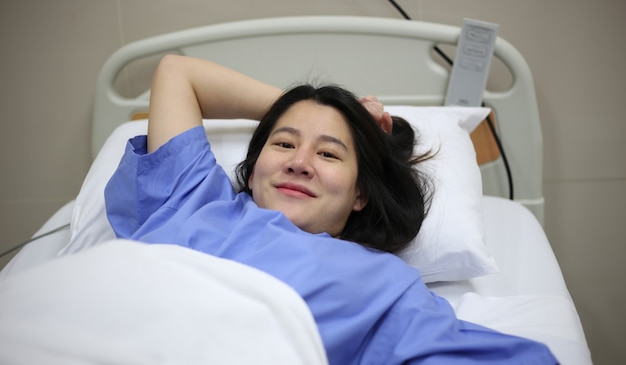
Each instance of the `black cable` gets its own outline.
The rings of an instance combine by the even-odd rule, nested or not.
[[[0,253],[0,258],[16,250],[21,248],[27,244],[45,237],[65,229],[67,229],[70,227],[70,223],[69,223],[62,226],[56,228],[52,230],[32,238],[26,241],[15,246],[4,252]]]
[[[445,54],[438,46],[439,45],[436,45],[433,47],[436,52],[451,66],[453,65],[453,63],[452,59]]]
[[[486,120],[488,125],[491,133],[494,138],[502,159],[505,169],[507,177],[509,189],[509,199],[513,201],[514,197],[513,182],[510,166],[500,139],[498,135],[492,120],[488,114]],[[395,0],[388,0],[402,16],[407,20],[412,20],[411,18],[404,10]],[[434,51],[440,55],[444,59],[448,65],[453,66],[453,60],[449,57],[436,45],[434,47]],[[485,103],[483,101],[481,106],[485,107]]]
[[[486,116],[486,120],[492,135],[500,152],[507,176],[509,192],[509,199],[514,200],[513,180],[509,163],[505,153],[500,139],[496,131],[492,120],[491,119],[490,115]],[[482,106],[485,107],[485,103],[483,101]]]
[[[403,17],[407,20],[411,20],[410,16],[406,13],[402,7],[393,0],[389,0],[389,1]]]
[[[388,0],[402,16],[407,20],[412,20],[411,18],[404,10],[399,4],[397,4],[395,0]],[[453,63],[452,59],[447,56],[436,44],[433,49],[450,65],[454,64]]]

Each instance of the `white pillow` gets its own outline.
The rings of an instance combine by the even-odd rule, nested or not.
[[[485,118],[490,110],[486,108],[448,107],[413,107],[391,106],[385,108],[390,114],[402,117],[409,121],[416,131],[418,142],[416,149],[417,154],[431,150],[437,153],[433,158],[417,166],[433,179],[434,193],[429,212],[417,237],[399,256],[410,265],[419,269],[424,282],[449,281],[462,280],[497,272],[498,268],[494,260],[488,253],[484,244],[485,235],[483,222],[481,173],[476,161],[475,151],[469,135]]]
[[[418,153],[431,149],[438,152],[435,157],[419,165],[433,179],[435,190],[430,210],[416,239],[399,256],[410,265],[419,269],[425,282],[462,280],[496,272],[498,267],[485,249],[482,210],[482,187],[480,171],[476,162],[474,149],[469,134],[490,112],[485,108],[447,107],[412,107],[390,106],[386,110],[407,120],[414,126],[419,136]],[[117,128],[108,138],[93,163],[77,197],[71,223],[71,240],[57,255],[73,253],[113,238],[114,234],[106,216],[104,200],[104,188],[119,163],[128,139],[147,132],[146,120],[125,123]],[[228,172],[245,156],[249,135],[257,122],[246,120],[235,120],[219,121],[211,120],[204,123],[217,159]]]

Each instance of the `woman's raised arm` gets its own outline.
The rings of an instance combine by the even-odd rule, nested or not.
[[[154,151],[174,136],[201,124],[203,118],[243,118],[259,120],[283,91],[275,87],[260,82],[242,74],[209,61],[177,55],[167,55],[160,61],[152,81],[149,114],[148,139],[148,152]]]

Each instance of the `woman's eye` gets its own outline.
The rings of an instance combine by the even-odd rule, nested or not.
[[[321,152],[320,154],[322,157],[329,158],[337,159],[337,156],[332,153],[328,152]]]
[[[295,147],[293,145],[287,142],[279,142],[275,144],[276,146],[288,149]]]

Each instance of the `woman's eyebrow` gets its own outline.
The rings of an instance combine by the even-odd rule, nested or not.
[[[334,143],[338,145],[344,149],[344,150],[348,151],[348,149],[346,145],[341,139],[328,135],[320,135],[318,139],[319,139],[326,142]]]
[[[321,134],[323,135],[318,136],[318,140],[333,143],[338,145],[345,150],[348,151],[346,144],[340,139],[336,137],[329,135]],[[301,134],[300,130],[292,127],[285,126],[276,129],[271,133],[272,135],[283,132],[291,134],[296,136],[300,136]]]

